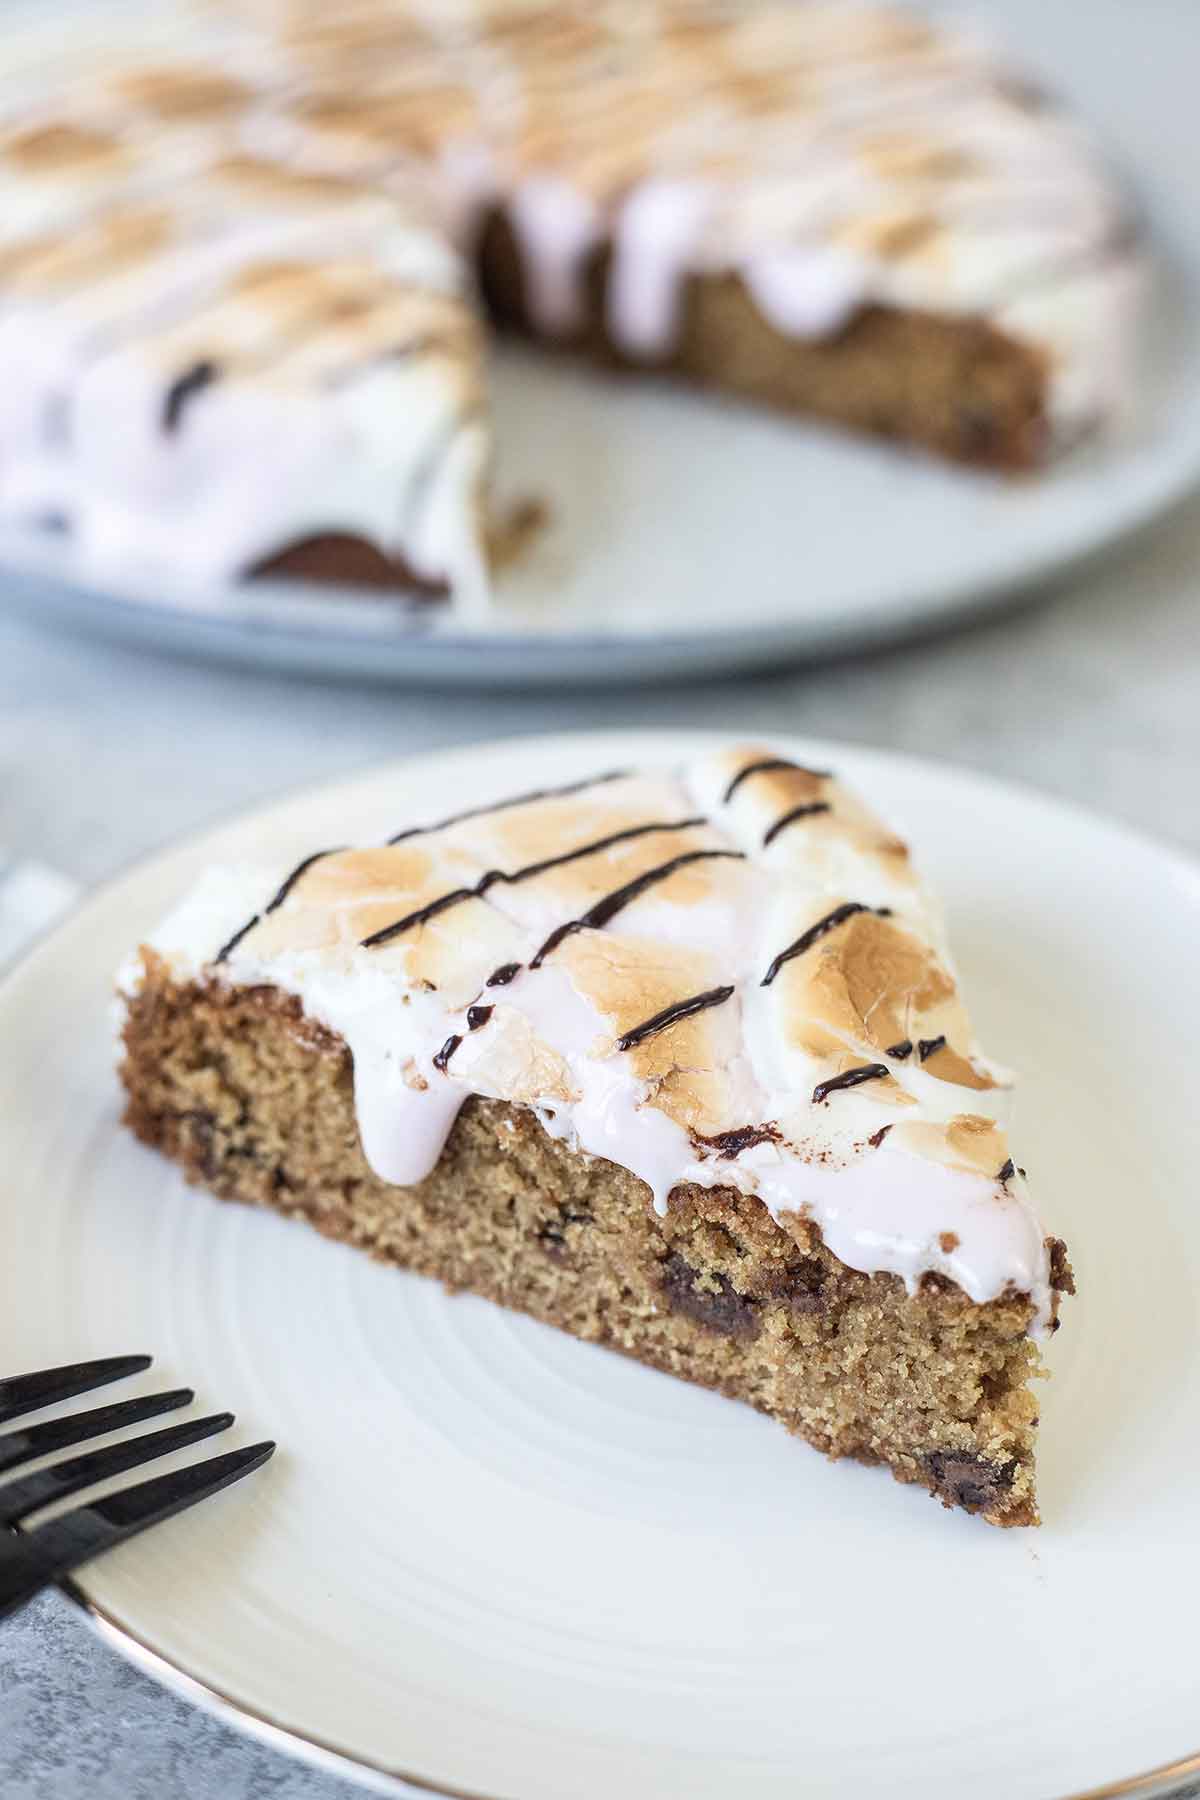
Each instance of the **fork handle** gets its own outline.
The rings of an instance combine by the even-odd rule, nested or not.
[[[52,1582],[54,1573],[35,1552],[33,1546],[14,1533],[0,1534],[0,1620],[16,1612]]]

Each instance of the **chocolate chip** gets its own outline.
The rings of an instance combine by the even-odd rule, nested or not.
[[[972,1514],[994,1506],[1012,1487],[1017,1465],[1014,1459],[998,1465],[970,1451],[938,1451],[927,1452],[924,1462],[937,1494],[947,1505],[957,1505]]]
[[[215,1142],[215,1116],[206,1110],[194,1110],[181,1115],[180,1121],[186,1150],[194,1155],[204,1179],[212,1181],[218,1173],[218,1159]]]
[[[1000,434],[997,420],[988,410],[977,408],[965,408],[960,411],[958,421],[960,445],[966,455],[985,455],[995,447]]]
[[[1047,1242],[1050,1270],[1050,1286],[1054,1291],[1074,1295],[1076,1291],[1074,1276],[1068,1257],[1067,1246],[1063,1240],[1056,1238],[1049,1238]]]
[[[569,1225],[584,1226],[593,1224],[593,1215],[587,1208],[575,1209],[561,1204],[554,1215],[539,1227],[536,1233],[537,1240],[547,1253],[559,1258],[568,1247],[565,1227]]]
[[[721,1335],[738,1338],[754,1338],[759,1331],[758,1302],[738,1293],[725,1276],[713,1273],[704,1278],[710,1285],[700,1289],[696,1285],[702,1274],[677,1253],[673,1253],[662,1263],[662,1291],[673,1310],[703,1327]]]
[[[802,1257],[790,1261],[770,1283],[770,1297],[784,1302],[796,1313],[810,1315],[823,1311],[826,1303],[824,1291],[827,1270],[817,1258]]]

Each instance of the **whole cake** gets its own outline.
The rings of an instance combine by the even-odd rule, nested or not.
[[[76,535],[92,564],[222,580],[274,571],[419,589],[477,607],[487,589],[489,422],[481,381],[475,283],[493,319],[613,364],[647,367],[975,464],[1025,470],[1107,418],[1125,392],[1138,268],[1128,205],[1087,134],[973,34],[868,0],[475,0],[441,6],[362,0],[349,10],[292,0],[175,25],[163,47],[18,56],[10,43],[0,108],[0,512]]]
[[[1062,1243],[1044,1234],[1003,1130],[1008,1081],[975,1046],[936,908],[901,843],[832,775],[747,746],[711,755],[680,771],[616,772],[412,824],[412,796],[398,798],[397,833],[374,847],[317,849],[292,870],[213,869],[123,971],[126,1122],[212,1192],[308,1219],[324,1232],[756,1406],[827,1453],[876,1463],[997,1525],[1036,1523],[1033,1378],[1071,1276]]]

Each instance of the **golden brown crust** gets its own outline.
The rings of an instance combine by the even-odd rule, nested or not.
[[[768,323],[736,273],[694,277],[688,286],[681,329],[672,354],[655,370],[795,414],[806,415],[870,435],[906,442],[960,463],[1015,472],[1032,469],[1044,461],[1048,447],[1048,369],[1042,355],[980,318],[942,316],[878,305],[865,306],[833,337],[812,342],[783,335]],[[506,218],[497,211],[484,225],[479,252],[480,278],[490,310],[499,322],[535,336],[525,303],[520,256]],[[608,254],[601,252],[589,272],[589,323],[571,348],[611,367],[631,367],[604,328]]]
[[[830,1254],[814,1230],[797,1219],[795,1234],[777,1226],[759,1201],[731,1190],[679,1187],[665,1219],[655,1216],[644,1184],[618,1166],[573,1153],[549,1137],[528,1109],[495,1101],[469,1100],[431,1177],[411,1189],[392,1188],[370,1173],[358,1144],[349,1053],[340,1039],[305,1017],[299,1002],[272,989],[173,984],[165,964],[149,954],[142,992],[131,1003],[125,1037],[126,1122],[139,1138],[179,1162],[188,1178],[224,1198],[271,1206],[386,1260],[477,1293],[760,1409],[831,1456],[887,1464],[896,1476],[1001,1526],[1037,1523],[1032,1448],[1037,1409],[1025,1383],[1039,1371],[1024,1295],[975,1306],[951,1283],[931,1277],[913,1298],[896,1277],[853,1272]]]

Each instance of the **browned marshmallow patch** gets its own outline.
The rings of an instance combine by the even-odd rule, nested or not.
[[[967,1024],[954,981],[932,948],[897,921],[868,910],[852,914],[781,968],[776,983],[787,1042],[815,1057],[831,1056],[848,1045],[917,1065],[942,1080],[977,1089],[991,1088],[995,1082],[949,1042],[952,1033],[966,1042]]]
[[[1004,1131],[994,1120],[980,1115],[962,1114],[945,1124],[928,1121],[907,1121],[896,1128],[892,1138],[893,1145],[948,1167],[997,1182],[997,1192],[1003,1198],[997,1179],[1009,1156],[1008,1144]]]
[[[217,69],[180,64],[131,70],[119,76],[113,84],[115,91],[135,107],[155,115],[164,121],[200,121],[238,112],[250,101],[253,92],[246,85]]]
[[[32,255],[7,268],[10,286],[14,291],[75,289],[110,278],[167,252],[176,234],[176,225],[165,209],[132,207],[115,210],[100,220],[65,236],[42,239]]]
[[[125,154],[118,140],[109,134],[62,122],[51,122],[22,128],[0,139],[0,157],[22,173],[33,176],[51,176],[79,171],[88,173],[122,162]]]
[[[800,869],[819,866],[820,858],[841,844],[874,858],[889,880],[913,883],[908,848],[832,772],[799,764],[759,746],[741,746],[722,757],[717,766],[727,775],[721,799],[741,828],[747,831],[760,849],[769,851],[773,861],[786,860]]]

